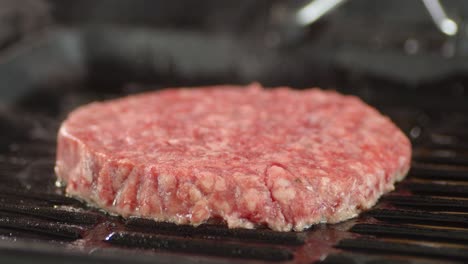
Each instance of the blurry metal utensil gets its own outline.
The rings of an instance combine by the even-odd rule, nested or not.
[[[270,15],[270,24],[272,31],[268,36],[267,42],[268,45],[286,47],[301,42],[306,33],[309,26],[319,21],[323,17],[347,1],[348,0],[314,0],[310,1],[302,1],[296,2],[280,1],[275,5],[272,8]]]
[[[348,0],[314,0],[301,8],[295,15],[295,21],[298,25],[305,26],[309,25],[313,23],[331,11],[347,1]]]
[[[313,23],[331,11],[347,1],[348,0],[314,0],[309,3],[301,8],[297,12],[295,16],[295,21],[298,25],[305,26],[309,25]],[[452,36],[458,33],[458,26],[454,19],[450,18],[445,11],[444,8],[439,0],[422,0],[431,17],[435,24],[441,32],[447,35]]]
[[[275,46],[290,46],[290,44],[300,43],[302,39],[307,33],[306,29],[313,24],[317,23],[324,17],[349,0],[313,0],[311,1],[299,1],[303,3],[298,6],[297,2],[293,5],[286,1],[279,1],[277,5],[273,7],[270,22],[274,30],[273,37],[269,36],[268,40],[268,44]],[[455,20],[447,15],[442,4],[439,0],[422,0],[422,1],[438,30],[447,36],[455,36],[459,30],[459,26]]]
[[[449,36],[452,36],[457,34],[458,30],[458,26],[456,22],[451,18],[447,15],[444,9],[439,0],[422,0],[432,19],[440,31],[445,34]]]

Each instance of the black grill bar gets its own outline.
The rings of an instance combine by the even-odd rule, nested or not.
[[[453,150],[448,149],[430,150],[421,150],[415,149],[413,153],[413,160],[420,162],[439,164],[457,165],[464,166],[468,166],[468,156],[465,154],[463,155]]]
[[[468,138],[466,134],[464,135],[460,134],[456,135],[457,134],[452,131],[447,131],[443,132],[434,132],[430,134],[430,139],[431,143],[435,146],[449,148],[464,150],[468,150]]]
[[[196,237],[213,239],[220,239],[225,238],[246,240],[272,244],[293,245],[302,245],[306,236],[304,233],[290,232],[277,232],[267,229],[258,229],[254,230],[248,229],[230,229],[223,225],[211,225],[207,224],[196,227],[185,225],[178,225],[169,223],[157,222],[150,220],[138,218],[132,218],[127,221],[126,225],[129,227],[144,228],[142,231],[154,233],[154,232],[176,236],[191,237]]]
[[[402,243],[383,241],[375,239],[359,238],[355,239],[344,239],[338,243],[337,248],[364,252],[372,254],[387,254],[385,253],[403,255],[418,256],[428,258],[439,258],[449,260],[457,260],[468,261],[468,252],[467,248],[437,247],[418,245],[407,243]]]
[[[14,239],[37,240],[39,240],[43,242],[58,242],[71,241],[69,242],[76,240],[66,237],[53,235],[45,233],[32,231],[30,230],[24,230],[0,227],[0,236],[3,241],[6,237]]]
[[[323,260],[315,263],[326,264],[457,264],[461,262],[455,261],[444,261],[440,259],[433,260],[425,258],[414,257],[410,256],[380,255],[359,254],[355,253],[345,252],[338,253],[334,253],[329,255]]]
[[[382,221],[399,222],[405,223],[426,224],[445,226],[456,227],[464,227],[468,226],[468,216],[464,215],[447,213],[441,213],[422,211],[405,210],[391,209],[375,209],[366,213],[366,215],[371,216],[377,219]]]
[[[422,210],[432,210],[462,212],[468,212],[468,200],[459,199],[439,198],[431,197],[427,196],[413,195],[412,196],[406,195],[389,195],[383,197],[382,201],[388,202],[392,204],[397,206],[414,208]]]
[[[422,227],[418,227],[401,225],[398,226],[394,225],[372,224],[356,224],[349,230],[356,233],[363,234],[373,235],[381,237],[388,237],[407,238],[420,239],[428,241],[443,241],[459,243],[464,243],[468,244],[468,231],[462,230],[440,229]]]
[[[293,255],[290,250],[278,247],[264,246],[255,246],[242,243],[228,243],[221,241],[213,241],[198,239],[188,239],[159,235],[152,235],[140,233],[128,232],[114,232],[107,237],[105,241],[111,244],[120,246],[159,250],[216,256],[233,258],[251,259],[269,261],[285,261],[293,259]]]
[[[62,222],[72,223],[84,225],[91,225],[96,224],[99,220],[99,215],[85,211],[71,211],[71,209],[66,209],[50,207],[40,206],[36,206],[21,204],[4,203],[0,203],[0,211],[8,212],[19,213],[27,215],[34,216],[57,221]]]
[[[54,205],[64,205],[83,206],[83,204],[77,200],[72,198],[61,195],[45,193],[37,193],[33,191],[15,188],[0,187],[0,198],[14,199],[18,199],[28,200],[32,202],[38,201],[43,202]]]
[[[460,166],[446,165],[423,163],[417,162],[413,162],[411,170],[409,174],[411,176],[424,179],[437,180],[442,180],[463,181],[468,181],[468,167]]]
[[[45,221],[40,219],[7,213],[0,213],[0,227],[31,231],[44,234],[56,236],[57,237],[70,239],[74,240],[82,237],[82,235],[86,230],[85,228],[56,222]]]
[[[406,182],[404,185],[405,188],[409,189],[412,193],[438,196],[457,197],[468,197],[468,185],[443,184],[437,183],[430,183],[410,182]]]

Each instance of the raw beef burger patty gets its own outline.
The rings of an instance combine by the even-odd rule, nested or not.
[[[395,181],[401,180],[409,169],[411,150],[409,140],[391,121],[357,98],[319,89],[297,90],[287,88],[265,89],[256,84],[246,87],[226,86],[186,89],[170,89],[85,105],[72,112],[64,122],[59,131],[56,170],[59,180],[66,184],[67,193],[113,213],[126,217],[135,216],[176,223],[198,225],[212,218],[223,218],[231,228],[237,227],[250,228],[265,224],[277,231],[302,230],[318,222],[334,223],[356,216],[359,212],[372,206],[383,193],[393,190]]]

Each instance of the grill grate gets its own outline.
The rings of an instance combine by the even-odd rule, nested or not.
[[[329,255],[326,260],[322,261],[321,264],[340,264],[344,263],[351,264],[358,264],[356,263],[365,264],[405,264],[409,263],[416,264],[446,264],[461,263],[456,261],[448,261],[439,259],[431,260],[426,258],[420,259],[416,257],[412,257],[410,263],[406,256],[400,255],[396,256],[394,255],[374,256],[365,254],[353,253],[334,253]]]
[[[3,212],[16,213],[24,215],[28,215],[42,218],[54,221],[57,221],[69,223],[73,223],[85,225],[94,225],[98,223],[100,216],[96,214],[90,213],[86,211],[80,210],[70,211],[70,208],[63,208],[57,207],[51,208],[47,206],[38,206],[27,204],[23,204],[22,201],[5,199],[0,199],[0,211]]]
[[[83,227],[66,224],[60,222],[43,220],[22,215],[6,213],[1,212],[0,215],[0,227],[7,228],[17,229],[25,231],[30,231],[60,238],[64,238],[74,240],[81,238],[85,230]]]
[[[438,247],[419,245],[408,243],[390,242],[377,239],[359,238],[357,239],[346,239],[339,242],[337,247],[348,250],[379,253],[391,253],[400,255],[417,256],[415,257],[437,258],[451,260],[455,260],[468,261],[468,251],[464,248]]]
[[[208,255],[232,258],[241,258],[271,261],[283,261],[290,260],[294,257],[291,251],[283,248],[260,245],[253,246],[244,242],[225,242],[221,243],[217,240],[203,239],[186,239],[170,236],[145,234],[132,232],[116,232],[111,234],[106,238],[106,242],[116,245],[122,245],[127,247],[144,248],[163,250],[174,252],[195,253],[203,253]]]
[[[410,190],[412,193],[417,194],[434,195],[438,196],[451,197],[468,197],[468,185],[463,185],[440,183],[427,183],[413,182],[409,182],[405,184],[404,183],[404,187]]]
[[[368,234],[383,237],[397,238],[420,239],[424,241],[433,241],[437,242],[440,241],[467,243],[468,241],[468,231],[462,230],[454,230],[452,229],[438,228],[416,227],[404,225],[392,225],[382,224],[357,224],[352,227],[350,231],[361,234]]]
[[[416,178],[433,180],[436,179],[440,180],[461,181],[468,181],[468,167],[445,165],[439,165],[423,163],[413,162],[411,171],[411,175]]]
[[[211,223],[195,227],[156,222],[137,218],[124,219],[107,215],[76,200],[63,195],[62,190],[54,186],[55,177],[53,170],[56,131],[59,123],[50,116],[38,113],[26,112],[7,113],[8,118],[0,117],[0,126],[17,128],[14,133],[6,132],[0,148],[0,259],[21,250],[21,255],[50,260],[70,256],[77,263],[95,263],[111,259],[117,263],[172,263],[177,262],[190,263],[203,262],[226,263],[238,262],[337,263],[459,263],[468,261],[468,169],[468,135],[460,129],[468,123],[468,118],[458,114],[451,119],[441,112],[434,114],[423,113],[431,120],[418,125],[420,111],[397,109],[383,109],[403,127],[410,123],[406,130],[412,137],[415,153],[412,168],[407,179],[397,186],[396,191],[383,197],[376,207],[355,219],[337,225],[318,225],[304,232],[293,232],[279,233],[263,228],[254,230],[228,229],[223,224]],[[39,242],[53,250],[37,251],[21,248],[23,241]],[[1,245],[4,240],[19,246],[14,249],[9,245]],[[410,132],[417,126],[421,133]]]
[[[56,205],[71,205],[81,207],[85,206],[78,201],[74,199],[61,195],[45,193],[39,193],[31,190],[14,188],[12,189],[4,188],[0,188],[0,198],[15,200],[14,199],[21,203],[41,204]]]
[[[463,212],[467,212],[468,208],[468,200],[461,199],[443,198],[437,198],[429,196],[414,195],[410,196],[406,195],[388,195],[390,196],[383,197],[382,201],[389,202],[395,206],[399,206],[403,208],[412,208],[418,210],[430,210],[437,211],[441,210],[444,211]]]
[[[217,239],[236,239],[246,241],[251,241],[260,243],[288,245],[295,246],[301,245],[305,243],[305,235],[301,233],[286,232],[282,233],[274,232],[267,229],[254,230],[244,229],[227,229],[221,225],[202,225],[197,228],[194,228],[190,226],[180,226],[170,223],[159,223],[149,220],[138,218],[131,218],[125,222],[128,229],[138,231],[150,233],[154,233],[177,236],[202,238]]]
[[[443,226],[464,227],[468,226],[468,216],[452,213],[441,213],[422,211],[403,210],[393,209],[390,210],[386,209],[373,209],[365,214],[379,220],[398,223],[421,224],[427,224],[437,226]]]

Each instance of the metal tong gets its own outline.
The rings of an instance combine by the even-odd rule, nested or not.
[[[313,0],[293,11],[287,21],[290,25],[286,28],[289,29],[296,27],[296,31],[299,28],[305,28],[313,24],[349,0]],[[422,1],[438,30],[442,33],[448,36],[455,36],[459,30],[459,27],[455,20],[447,15],[444,8],[439,0],[422,0]],[[290,42],[292,40],[285,40]],[[296,37],[299,34],[295,34]]]

